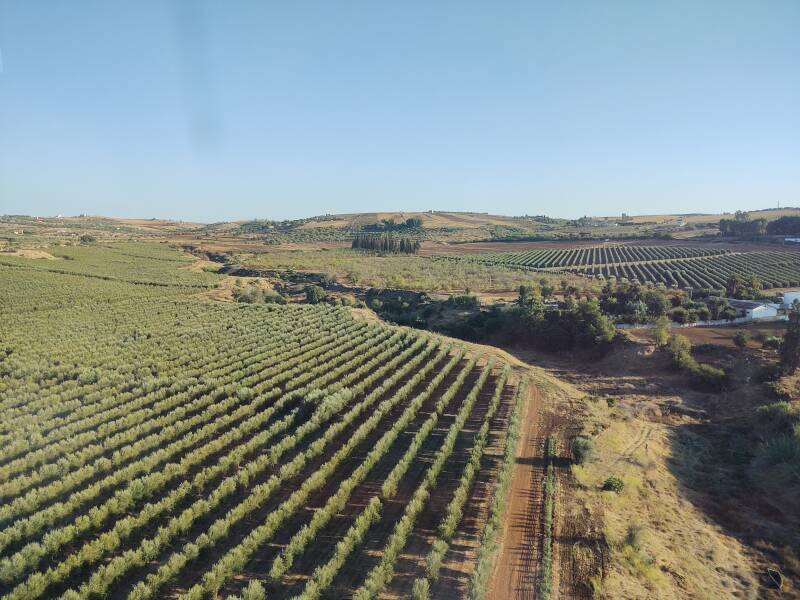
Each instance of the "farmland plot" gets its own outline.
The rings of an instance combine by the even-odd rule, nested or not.
[[[456,260],[477,262],[534,271],[562,272],[606,279],[613,278],[646,283],[661,283],[672,287],[722,289],[731,275],[756,276],[763,282],[765,288],[800,286],[800,253],[789,251],[759,251],[739,252],[693,247],[665,246],[604,246],[566,249],[540,249],[517,253],[490,253],[450,257]]]
[[[426,577],[424,558],[437,539],[448,540],[458,532],[489,433],[496,436],[505,427],[517,384],[506,366],[434,336],[358,321],[344,307],[217,304],[195,296],[195,286],[206,283],[205,274],[167,286],[143,286],[132,277],[104,279],[77,263],[64,273],[19,264],[0,265],[0,580],[1,598],[208,598],[216,595],[279,598],[353,595],[369,599],[392,587],[404,596],[412,579]],[[137,258],[130,248],[121,261]],[[169,265],[169,255],[154,257]]]

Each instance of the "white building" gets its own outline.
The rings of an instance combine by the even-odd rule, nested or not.
[[[783,302],[782,304],[784,308],[791,308],[794,302],[800,300],[800,290],[792,290],[784,292],[783,297]]]
[[[737,318],[744,318],[751,320],[770,318],[777,317],[777,305],[759,301],[728,299],[729,304],[737,310]]]

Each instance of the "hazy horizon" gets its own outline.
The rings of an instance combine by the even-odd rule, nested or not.
[[[429,212],[440,213],[454,213],[477,214],[503,217],[546,216],[551,218],[572,220],[579,217],[566,217],[555,214],[513,214],[485,211],[434,210],[430,211],[396,210],[389,209],[380,211],[325,213],[302,215],[288,219],[275,218],[268,216],[253,216],[207,221],[184,218],[177,216],[153,216],[137,214],[112,214],[84,213],[68,214],[63,212],[50,214],[10,213],[5,213],[0,216],[22,216],[36,218],[71,218],[90,217],[131,220],[160,220],[206,224],[260,220],[265,221],[300,220],[326,216],[342,216],[360,214],[416,214]],[[671,215],[680,216],[731,214],[737,211],[723,211],[721,212],[642,213],[624,213],[630,217],[661,216]],[[782,206],[773,207],[736,209],[746,212],[754,212],[778,210],[800,210],[800,206]],[[580,215],[591,218],[607,218],[622,217],[622,213],[617,214],[596,214]]]
[[[334,4],[275,5],[245,1],[223,5],[177,0],[116,6],[87,2],[65,3],[0,0],[0,214],[91,214],[213,222],[259,218],[285,219],[330,213],[456,211],[563,217],[720,212],[800,204],[800,3],[790,1],[645,4],[631,2],[554,4],[510,3],[499,7],[476,3]]]

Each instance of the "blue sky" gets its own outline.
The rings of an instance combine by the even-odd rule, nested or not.
[[[0,0],[0,212],[48,215],[82,213],[211,221],[245,218],[292,218],[325,213],[430,209],[561,216],[701,212],[800,204],[800,1],[653,2],[629,1],[509,2],[240,2],[169,1],[111,2]]]

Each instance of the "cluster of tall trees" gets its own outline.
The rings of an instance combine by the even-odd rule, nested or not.
[[[751,219],[748,213],[741,211],[737,211],[732,219],[721,219],[719,223],[720,234],[724,236],[743,237],[754,237],[766,235],[789,235],[800,234],[800,216],[784,216],[769,222],[765,218]]]
[[[579,301],[570,296],[565,299],[563,306],[556,309],[547,309],[539,295],[524,294],[521,289],[518,306],[504,312],[500,309],[492,311],[502,317],[504,333],[513,335],[521,342],[531,344],[547,351],[555,351],[571,349],[575,347],[586,348],[603,347],[612,341],[616,332],[612,321],[603,313],[597,300],[586,299]]]
[[[603,287],[600,298],[600,307],[605,313],[619,317],[623,322],[634,323],[646,322],[650,318],[664,316],[671,308],[669,300],[662,289],[648,289],[637,283],[616,283],[609,282]]]
[[[417,254],[420,248],[420,242],[406,237],[398,237],[388,233],[380,235],[368,234],[357,234],[353,239],[351,246],[354,249],[363,249],[378,252],[412,254]]]
[[[403,221],[397,222],[393,219],[383,219],[375,223],[364,225],[360,227],[363,231],[376,232],[403,231],[403,230],[418,229],[422,227],[422,220],[419,218],[413,217],[415,218],[409,218]]]
[[[719,224],[720,233],[722,236],[749,237],[766,235],[768,222],[765,218],[751,219],[748,213],[741,211],[737,211],[732,219],[720,219]]]
[[[746,276],[737,274],[733,274],[726,280],[726,293],[728,297],[740,299],[756,299],[760,297],[763,289],[763,284],[759,278],[753,275]]]
[[[768,223],[767,228],[767,233],[775,235],[796,235],[800,234],[800,216],[784,216]]]

